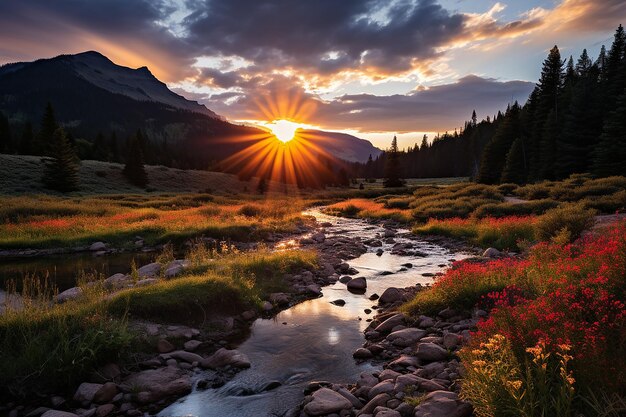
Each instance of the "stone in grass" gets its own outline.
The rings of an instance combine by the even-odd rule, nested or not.
[[[94,252],[106,250],[106,244],[103,242],[97,241],[99,242],[94,242],[94,243],[90,245],[89,250]]]
[[[319,416],[333,413],[337,413],[343,410],[349,409],[353,406],[350,401],[340,394],[328,388],[321,388],[312,394],[313,400],[304,406],[304,412],[310,416]]]

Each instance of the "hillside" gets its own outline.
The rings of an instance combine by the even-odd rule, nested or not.
[[[215,172],[176,169],[163,166],[145,166],[150,181],[148,189],[152,192],[220,192],[235,193],[248,191],[255,192],[258,179],[254,178],[249,181],[240,181],[235,175]],[[11,195],[40,193],[55,194],[49,190],[44,188],[41,182],[44,169],[44,165],[39,156],[21,156],[0,154],[0,194]],[[87,160],[81,162],[80,171],[80,190],[72,195],[131,193],[145,193],[145,190],[130,185],[122,174],[123,164]]]

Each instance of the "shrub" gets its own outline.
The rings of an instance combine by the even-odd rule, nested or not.
[[[260,215],[262,211],[260,207],[256,206],[257,205],[245,204],[247,205],[243,205],[238,211],[238,214],[248,217],[255,217]]]
[[[491,217],[518,216],[529,215],[539,215],[544,213],[548,210],[556,207],[560,204],[558,202],[550,199],[542,199],[540,200],[534,200],[523,203],[516,204],[510,203],[496,203],[486,204],[478,207],[471,215],[478,218]]]
[[[595,210],[587,209],[581,204],[571,204],[549,210],[542,216],[538,220],[535,226],[536,230],[536,237],[540,240],[549,240],[560,233],[565,229],[569,232],[572,239],[578,238],[582,232],[592,227],[594,222]]]

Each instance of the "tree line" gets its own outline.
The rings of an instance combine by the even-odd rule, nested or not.
[[[32,124],[28,122],[24,124],[21,136],[17,138],[13,136],[8,118],[0,111],[0,153],[13,153],[43,156],[45,165],[42,181],[47,188],[63,192],[73,191],[79,189],[79,177],[78,173],[81,159],[86,156],[91,159],[120,162],[125,162],[123,173],[130,183],[139,187],[147,187],[148,179],[144,164],[144,148],[147,143],[139,129],[134,136],[127,139],[126,144],[122,149],[126,155],[122,160],[114,133],[108,143],[100,133],[92,143],[87,143],[88,147],[80,143],[57,122],[52,104],[48,103],[36,135],[33,131]]]
[[[474,111],[471,118],[460,131],[439,135],[430,143],[425,135],[420,143],[404,151],[389,150],[364,164],[352,164],[352,170],[356,175],[367,178],[387,178],[385,171],[394,166],[400,176],[418,178],[468,176],[478,182],[490,184],[505,182],[522,183],[565,178],[575,173],[591,173],[597,176],[626,175],[626,37],[622,24],[616,30],[612,44],[608,52],[603,45],[594,61],[585,49],[575,61],[573,57],[563,60],[557,45],[552,48],[543,64],[540,78],[528,100],[523,106],[516,102],[509,105],[506,110],[479,122]]]

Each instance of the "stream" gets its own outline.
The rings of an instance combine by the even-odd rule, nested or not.
[[[367,319],[376,313],[367,314],[363,311],[377,304],[368,297],[374,293],[381,294],[388,287],[403,287],[434,282],[429,275],[442,271],[451,264],[452,259],[458,260],[468,256],[452,252],[437,245],[408,238],[409,230],[399,230],[394,242],[412,242],[417,250],[428,255],[424,257],[394,255],[390,253],[393,244],[383,244],[383,256],[376,256],[376,248],[368,247],[368,252],[347,262],[359,271],[358,276],[365,276],[369,285],[365,294],[352,294],[340,282],[324,287],[322,297],[298,304],[280,313],[274,319],[257,319],[252,325],[250,337],[236,349],[249,356],[252,367],[239,373],[225,385],[217,389],[195,390],[160,412],[159,416],[236,417],[259,416],[281,416],[302,401],[304,387],[311,381],[329,381],[333,383],[352,383],[362,371],[377,369],[367,362],[358,364],[351,354],[364,343],[363,331],[368,325]],[[315,217],[319,223],[331,223],[325,230],[326,236],[342,236],[365,240],[382,236],[385,229],[360,219],[340,218],[324,214],[316,208],[303,213]],[[270,391],[263,391],[263,387],[274,381],[280,382],[281,386]],[[342,298],[347,303],[341,307],[329,302]],[[402,268],[405,263],[413,264],[412,268]]]

